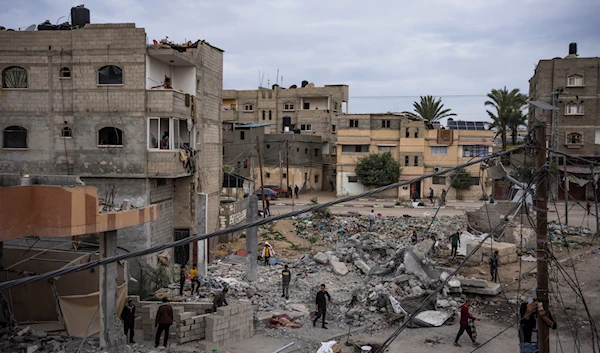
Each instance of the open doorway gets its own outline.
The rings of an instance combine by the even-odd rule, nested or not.
[[[416,198],[417,199],[421,198],[421,184],[420,182],[410,183],[410,197],[414,199]]]
[[[175,256],[175,263],[182,265],[187,265],[189,258],[190,253],[189,248],[189,244],[185,244],[187,245],[178,246],[174,248]],[[174,239],[175,241],[187,238],[191,235],[189,229],[174,229]]]

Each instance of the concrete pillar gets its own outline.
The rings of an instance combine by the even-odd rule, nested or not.
[[[118,279],[117,262],[99,266],[99,282],[100,308],[99,312],[100,316],[100,346],[107,352],[118,352],[126,343],[126,338],[123,332],[123,326],[117,315]],[[117,255],[117,230],[101,233],[99,237],[99,244],[100,258],[105,258]]]
[[[208,195],[204,193],[197,193],[197,225],[196,229],[198,235],[207,234],[207,219],[208,199]],[[198,256],[198,266],[199,274],[203,276],[207,276],[208,258],[207,240],[204,240],[196,242],[198,248],[197,252]],[[214,237],[214,241],[218,241],[218,239]]]
[[[249,227],[246,232],[246,249],[248,253],[247,259],[248,263],[246,274],[248,280],[253,281],[257,280],[257,269],[258,263],[257,259],[258,255],[257,253],[258,249],[258,227]],[[252,222],[258,219],[258,200],[256,196],[249,196],[249,203],[247,215],[247,222]]]

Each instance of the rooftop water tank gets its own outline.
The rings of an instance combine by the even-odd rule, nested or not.
[[[58,28],[58,26],[51,23],[49,22],[51,21],[47,20],[45,22],[37,26],[38,31],[41,30],[57,30]]]
[[[577,43],[574,42],[569,44],[569,55],[577,55]]]
[[[84,4],[74,7],[71,8],[71,13],[72,25],[75,26],[80,27],[80,28],[85,26],[85,25],[90,23],[90,10],[84,7]]]
[[[306,87],[309,83],[308,81],[304,80],[303,82],[302,80],[301,87]]]

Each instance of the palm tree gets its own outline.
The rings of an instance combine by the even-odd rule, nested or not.
[[[525,125],[527,121],[527,117],[520,108],[514,110],[509,117],[508,121],[508,125],[511,131],[512,144],[515,145],[517,144],[518,130],[520,126]]]
[[[487,112],[493,122],[490,127],[498,129],[498,133],[501,134],[502,140],[502,150],[506,149],[507,143],[507,130],[512,127],[513,131],[513,142],[516,143],[516,135],[518,126],[522,124],[521,119],[522,115],[521,108],[526,104],[527,96],[521,93],[519,89],[515,88],[509,92],[505,87],[502,89],[492,89],[491,93],[488,93],[487,96],[490,100],[485,101],[485,106],[491,106],[495,109],[495,113],[487,110]]]
[[[456,113],[450,113],[451,109],[443,109],[444,106],[441,102],[441,98],[437,99],[432,96],[420,96],[420,102],[414,102],[413,104],[416,115],[431,123],[450,116],[456,116]],[[407,113],[410,114],[415,114],[411,113]]]

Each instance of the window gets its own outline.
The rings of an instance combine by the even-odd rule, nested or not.
[[[11,126],[4,129],[3,134],[3,148],[10,149],[27,149],[27,130],[20,126]]]
[[[268,115],[268,119],[271,120],[272,120],[272,112],[273,111],[269,110]]]
[[[314,155],[315,157],[319,157],[320,149],[316,148],[314,150]]]
[[[60,69],[59,77],[62,78],[71,78],[71,71],[68,67],[64,67]]]
[[[471,177],[471,185],[479,185],[480,181],[480,177]]]
[[[284,110],[294,110],[294,104],[292,102],[288,102],[284,104]]]
[[[356,176],[348,176],[348,182],[351,183],[357,183],[358,181],[358,177]]]
[[[357,120],[352,119],[350,120],[349,121],[349,127],[352,128],[358,128],[359,126],[359,121]]]
[[[301,124],[300,129],[300,130],[305,131],[312,131],[312,125],[310,124]]]
[[[305,148],[305,154],[308,154],[308,148]]]
[[[310,109],[310,103],[303,103],[303,109],[307,110]]]
[[[432,177],[432,184],[437,185],[445,185],[446,183],[446,177],[440,176],[436,176]]]
[[[314,182],[317,183],[319,182],[319,175],[315,175],[314,178]]]
[[[417,138],[419,137],[419,128],[415,128],[414,137]]]
[[[573,75],[568,77],[568,81],[567,86],[571,87],[584,86],[584,81],[582,76],[578,75]]]
[[[286,173],[282,173],[282,177],[283,179],[287,179],[287,174]]]
[[[378,153],[380,154],[388,152],[393,153],[394,151],[394,146],[378,146]]]
[[[268,172],[264,174],[267,174],[265,176],[267,177],[265,178],[270,178],[270,173]]]
[[[391,121],[389,120],[383,120],[381,121],[382,123],[382,128],[390,128],[391,126]]]
[[[266,148],[269,149],[270,149],[270,144],[266,144]]]
[[[12,66],[5,68],[2,72],[2,88],[28,88],[28,83],[27,72],[24,68],[17,66]]]
[[[182,147],[182,145],[190,146],[189,135],[187,129],[187,121],[174,118],[148,118],[148,149],[172,150],[176,150]]]
[[[430,153],[432,155],[447,155],[448,153],[448,147],[446,146],[433,146],[432,148],[431,146]]]
[[[123,84],[122,70],[119,66],[109,65],[103,67],[98,70],[98,84],[103,85],[118,85]]]
[[[253,104],[249,103],[245,103],[247,104],[244,104],[243,109],[244,107],[244,111],[253,111]]]
[[[406,128],[405,133],[405,137],[408,138],[410,137],[410,128]]]
[[[342,152],[355,153],[364,153],[369,151],[369,145],[342,145]]]
[[[570,133],[567,135],[567,139],[566,143],[569,144],[582,144],[583,138],[582,140],[582,135],[578,133]]]
[[[308,181],[308,173],[304,173],[304,180],[307,181]]]
[[[123,136],[122,130],[115,127],[105,127],[100,129],[98,135],[98,146],[123,146]]]
[[[337,146],[333,146],[332,149],[331,155],[337,155]]]
[[[297,152],[298,154],[300,149],[298,148],[297,148]]]
[[[263,109],[262,114],[262,120],[265,120],[266,116],[266,113]]]
[[[409,162],[410,160],[409,156],[405,156],[405,161],[404,165],[407,166],[409,166]]]
[[[476,145],[466,145],[464,146],[463,147],[463,157],[481,157],[488,156],[489,154],[489,150],[488,146]]]
[[[334,102],[334,111],[337,111],[338,109],[338,102]]]
[[[61,131],[61,138],[68,138],[68,139],[72,138],[72,129],[69,127],[63,127]]]
[[[572,103],[566,105],[565,115],[583,115],[583,104],[581,103]]]
[[[245,131],[240,131],[240,140],[245,140]]]
[[[418,166],[419,164],[419,158],[418,156],[414,156],[414,166]]]
[[[336,132],[336,125],[331,125],[331,130],[332,132]]]

